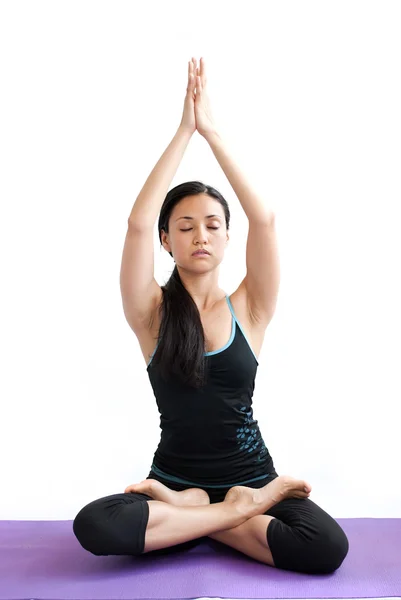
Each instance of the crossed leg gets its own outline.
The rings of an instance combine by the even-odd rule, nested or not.
[[[209,537],[231,547],[247,555],[252,558],[271,566],[275,566],[272,554],[268,545],[267,538],[267,530],[270,523],[275,517],[261,514],[250,518],[245,522],[238,526],[228,529],[219,531],[206,537]],[[149,494],[152,498],[176,505],[181,506],[189,506],[209,504],[210,500],[206,492],[198,488],[193,488],[178,492],[172,490],[163,484],[155,480],[148,478],[140,483],[131,485],[126,488],[125,492],[134,491]]]
[[[275,517],[267,515],[256,515],[240,525],[234,528],[220,531],[209,535],[210,538],[225,544],[259,561],[274,567],[275,566],[272,554],[267,542],[267,530],[270,523]]]
[[[210,534],[208,537],[231,547],[248,556],[273,567],[306,573],[332,573],[341,565],[348,552],[349,545],[347,537],[337,522],[326,512],[307,497],[287,497],[277,503],[264,514],[253,516],[239,526]],[[189,506],[209,504],[210,498],[203,489],[194,488],[179,492],[174,491],[154,480],[148,479],[141,483],[130,486],[124,491],[137,491],[149,494],[152,498],[180,506]]]

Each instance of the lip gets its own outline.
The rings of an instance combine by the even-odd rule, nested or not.
[[[196,251],[191,255],[194,256],[206,256],[210,254],[207,251],[203,250],[204,251]]]

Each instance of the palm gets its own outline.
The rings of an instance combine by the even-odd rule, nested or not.
[[[215,126],[209,98],[206,85],[207,81],[204,60],[202,57],[200,63],[200,69],[196,68],[196,91],[194,108],[195,112],[196,125],[198,132],[202,135],[215,131]]]

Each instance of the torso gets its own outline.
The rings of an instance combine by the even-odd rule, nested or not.
[[[220,349],[224,347],[230,338],[232,323],[232,315],[224,293],[224,295],[213,306],[207,313],[200,312],[200,316],[206,340],[206,352],[212,352]],[[255,355],[258,359],[265,335],[266,325],[255,323],[250,316],[244,291],[240,287],[233,293],[229,297],[231,303],[235,314],[248,340]],[[147,366],[151,356],[155,349],[160,325],[160,319],[158,305],[153,312],[149,323],[149,327],[135,332],[141,348],[141,350]],[[162,292],[160,291],[159,305],[162,298]]]

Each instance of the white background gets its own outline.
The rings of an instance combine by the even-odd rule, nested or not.
[[[1,354],[0,519],[36,520],[73,519],[82,506],[97,498],[124,491],[125,487],[146,477],[160,436],[159,416],[139,344],[124,317],[118,278],[129,213],[148,175],[171,140],[181,120],[187,81],[187,61],[204,56],[208,68],[209,94],[219,128],[238,163],[276,215],[281,267],[281,283],[276,313],[267,330],[260,357],[254,397],[254,413],[278,473],[306,479],[312,486],[311,499],[334,517],[401,517],[399,416],[401,350],[400,232],[401,164],[400,4],[395,1],[203,2],[8,2],[0,4],[0,150]],[[232,215],[230,240],[220,271],[220,286],[230,295],[245,275],[247,217],[205,139],[195,133],[170,187],[196,178],[218,188],[228,201]],[[159,244],[155,225],[155,277],[161,286],[168,280],[175,262]]]

